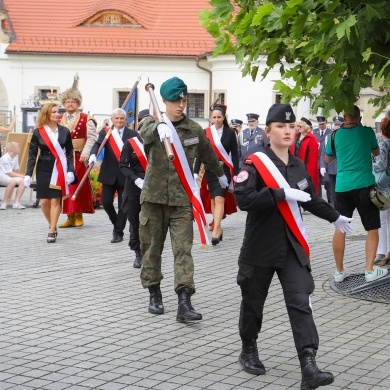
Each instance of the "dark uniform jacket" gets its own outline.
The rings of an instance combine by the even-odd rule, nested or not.
[[[104,157],[100,167],[100,173],[99,171],[98,181],[106,185],[114,185],[117,179],[120,186],[123,187],[125,183],[125,177],[120,170],[118,161],[108,141],[104,145]],[[91,150],[91,155],[93,154],[97,155],[97,152],[106,135],[106,132],[103,128],[99,133],[98,138]],[[122,137],[122,142],[126,143],[131,134],[131,130],[125,126]]]
[[[242,167],[244,161],[249,155],[254,153],[263,151],[265,147],[269,144],[268,139],[265,132],[263,128],[256,127],[252,135],[250,130],[251,129],[247,128],[241,131],[238,136],[238,151],[239,155],[240,167]]]
[[[52,156],[49,148],[40,134],[38,129],[34,129],[31,140],[29,150],[29,157],[26,170],[26,175],[32,176],[36,162],[37,155],[39,149],[41,154],[40,154],[42,161],[46,157],[50,158],[51,156],[54,160],[54,156]],[[58,142],[61,147],[65,149],[64,151],[67,161],[67,172],[74,172],[74,168],[73,147],[70,133],[68,128],[58,124]]]
[[[135,137],[142,143],[142,139],[138,133],[134,130],[130,130],[130,136],[127,141],[125,141],[122,151],[120,160],[119,165],[121,173],[126,177],[125,188],[123,193],[123,197],[130,194],[133,195],[140,195],[141,191],[139,187],[134,184],[135,180],[139,178],[144,179],[145,173],[133,148],[128,140]]]
[[[285,200],[284,189],[274,189],[266,187],[262,179],[249,159],[247,159],[242,170],[249,172],[249,179],[235,184],[234,194],[240,209],[248,212],[244,238],[238,262],[259,267],[275,267],[282,268],[285,264],[288,247],[293,247],[302,266],[309,264],[309,259],[303,248],[298,242],[286,224],[275,203]],[[266,148],[264,152],[272,161],[292,188],[299,189],[298,183],[302,184],[307,183],[307,187],[303,190],[311,194],[311,200],[300,205],[313,214],[330,222],[336,221],[340,214],[321,198],[316,195],[314,187],[302,161],[296,157],[290,154],[287,166],[278,158],[270,148]]]

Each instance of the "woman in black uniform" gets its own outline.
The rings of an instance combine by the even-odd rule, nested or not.
[[[74,182],[74,169],[72,140],[68,129],[58,124],[59,118],[59,107],[57,103],[47,103],[42,108],[38,116],[36,124],[31,140],[25,180],[26,187],[29,187],[31,183],[31,178],[37,158],[39,149],[40,153],[36,166],[37,198],[40,198],[42,211],[49,224],[49,230],[47,238],[47,243],[52,243],[56,241],[57,233],[57,224],[62,208],[62,198],[67,196],[68,192],[67,185]]]
[[[271,144],[264,151],[252,154],[245,161],[242,169],[236,179],[234,192],[240,209],[248,212],[243,242],[238,260],[239,266],[237,281],[241,289],[242,298],[239,323],[239,330],[242,343],[242,349],[239,360],[245,371],[255,375],[265,375],[265,368],[259,358],[256,340],[261,329],[263,320],[263,309],[271,282],[276,272],[281,284],[297,351],[301,366],[302,378],[301,389],[312,389],[332,383],[334,379],[332,373],[320,371],[316,364],[315,357],[320,342],[314,321],[310,296],[315,288],[311,271],[309,246],[299,209],[299,205],[313,214],[332,223],[340,230],[345,233],[351,232],[350,218],[342,216],[320,197],[316,193],[313,183],[302,161],[290,153],[289,149],[295,138],[295,116],[290,105],[284,104],[274,104],[269,110],[266,121],[266,134]]]

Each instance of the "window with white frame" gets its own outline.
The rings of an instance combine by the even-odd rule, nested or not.
[[[188,93],[187,98],[186,115],[190,118],[205,118],[205,93]]]

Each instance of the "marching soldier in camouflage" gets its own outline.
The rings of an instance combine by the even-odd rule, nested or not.
[[[167,232],[169,227],[174,258],[174,288],[178,296],[178,304],[177,321],[182,322],[201,320],[203,315],[194,311],[190,299],[191,295],[195,293],[194,274],[194,264],[191,252],[193,241],[193,217],[191,204],[172,161],[168,159],[162,140],[164,136],[158,128],[158,122],[151,117],[140,130],[140,134],[144,141],[144,147],[148,160],[148,164],[141,194],[140,233],[141,250],[143,254],[143,260],[141,272],[141,281],[144,288],[148,288],[150,293],[149,312],[153,314],[164,314],[164,309],[160,287],[160,283],[163,278],[161,270],[161,256]],[[222,180],[226,178],[222,166],[201,126],[184,115],[186,105],[187,87],[181,79],[174,77],[164,82],[161,87],[160,93],[166,106],[166,114],[176,129],[191,170],[197,156]]]

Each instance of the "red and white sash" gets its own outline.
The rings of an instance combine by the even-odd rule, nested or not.
[[[310,251],[307,234],[304,226],[298,204],[296,201],[285,201],[277,202],[276,205],[290,230],[303,248],[310,259]],[[267,187],[276,189],[281,188],[291,188],[281,173],[268,156],[262,152],[257,152],[248,157],[253,163],[258,172],[262,178]]]
[[[118,161],[119,162],[122,149],[124,144],[121,138],[117,129],[113,129],[108,139],[109,144],[115,155]],[[108,133],[109,129],[105,127],[106,134]]]
[[[137,137],[132,137],[134,138],[129,138],[128,141],[132,147],[141,165],[145,172],[146,172],[147,163],[147,159],[142,142],[141,143]]]
[[[213,126],[212,124],[211,128],[206,128],[206,134],[210,141],[213,149],[214,151],[222,162],[229,168],[231,177],[230,187],[228,188],[233,189],[233,180],[234,173],[233,164],[232,160],[230,156],[226,151],[222,144],[218,135],[218,132],[214,124]]]
[[[174,165],[184,189],[185,190],[192,205],[193,214],[199,231],[201,243],[205,245],[209,245],[209,240],[205,230],[206,220],[205,213],[201,199],[199,189],[195,181],[182,145],[175,128],[167,116],[163,114],[164,121],[169,128],[171,129],[173,138],[171,141],[174,158],[172,162]],[[158,126],[165,126],[162,124]]]
[[[49,149],[51,153],[55,158],[55,162],[54,164],[49,187],[55,189],[61,190],[62,198],[66,198],[69,194],[69,190],[68,186],[66,182],[67,168],[67,160],[64,152],[58,141],[57,137],[50,128],[46,125],[38,129],[40,135]]]

